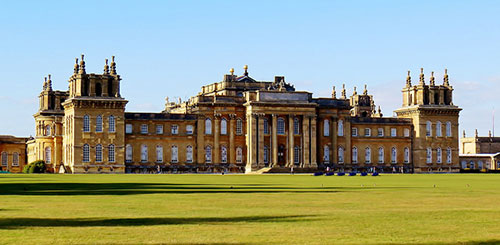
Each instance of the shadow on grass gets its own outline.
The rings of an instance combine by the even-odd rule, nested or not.
[[[167,225],[175,225],[204,224],[202,225],[229,223],[237,223],[244,222],[253,223],[270,222],[274,223],[283,222],[302,222],[312,220],[316,216],[312,215],[291,215],[287,216],[253,216],[231,217],[172,217],[160,218],[156,217],[146,218],[116,218],[112,219],[96,218],[76,218],[70,219],[52,218],[0,218],[0,229],[13,229],[31,227],[104,227],[127,226],[144,226]]]
[[[411,244],[418,245],[463,245],[495,245],[500,244],[500,240],[491,239],[489,240],[476,241],[458,242],[439,242],[419,243],[396,243],[395,245]]]
[[[185,184],[145,183],[5,183],[0,185],[0,195],[123,195],[146,194],[189,194],[232,193],[330,193],[361,190],[365,191],[383,189],[409,189],[413,187],[316,187],[294,187],[272,186],[262,186],[258,185],[254,186],[237,184],[233,186],[213,184],[214,185],[200,184]]]

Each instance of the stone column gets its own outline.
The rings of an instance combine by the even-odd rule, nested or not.
[[[294,115],[289,115],[288,120],[289,120],[288,141],[289,149],[288,153],[289,151],[288,157],[289,155],[288,165],[289,167],[293,166],[294,162],[294,120]]]
[[[344,150],[344,164],[351,164],[352,162],[351,156],[352,152],[351,145],[351,131],[352,133],[350,118],[345,118],[344,123],[344,134],[345,138],[346,146]],[[372,151],[372,158],[374,155],[374,151]],[[378,149],[377,147],[376,153],[378,154]],[[359,148],[358,150],[358,159],[359,157]]]
[[[316,119],[316,115],[315,115],[311,117],[311,126],[310,124],[311,132],[311,153],[310,151],[311,157],[311,161],[310,166],[313,167],[317,167],[317,138]]]
[[[59,138],[60,137],[56,136],[54,138],[54,148],[53,155],[54,157],[52,165],[54,169],[54,172],[57,173],[57,169],[56,168],[59,163],[59,150],[60,152],[59,145]]]
[[[258,147],[257,149],[258,159],[257,163],[259,168],[264,167],[264,120],[265,114],[259,114],[257,119],[258,127]]]
[[[338,136],[337,129],[337,119],[336,117],[332,117],[331,119],[332,129],[331,134],[332,140],[330,156],[330,163],[331,163],[335,164],[337,161],[336,153],[337,149],[337,134]]]
[[[278,151],[277,132],[277,114],[272,114],[272,166],[276,166],[278,162]]]
[[[205,151],[204,147],[204,131],[205,125],[204,123],[205,117],[201,115],[198,117],[197,128],[197,137],[196,148],[197,162],[198,164],[202,164],[205,162],[204,155]]]
[[[441,88],[439,88],[439,105],[444,105],[444,102],[445,90]]]
[[[236,163],[235,148],[235,142],[234,127],[236,114],[230,114],[229,117],[229,129],[228,127],[229,133],[229,162],[232,163]]]
[[[214,114],[214,126],[213,124],[214,130],[214,137],[213,156],[212,163],[215,164],[219,164],[220,162],[220,147],[219,140],[220,116],[222,115],[218,114]]]
[[[310,165],[310,150],[309,150],[311,145],[310,144],[310,127],[309,129],[310,121],[310,117],[306,115],[304,115],[303,118],[303,138],[302,136],[303,140],[303,167],[306,167]]]

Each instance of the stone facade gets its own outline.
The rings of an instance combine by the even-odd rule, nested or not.
[[[0,135],[0,165],[1,171],[6,171],[14,173],[20,173],[27,162],[26,147],[27,138],[22,138],[6,135]]]
[[[125,112],[126,101],[120,94],[120,77],[116,72],[116,64],[113,59],[110,66],[106,63],[103,74],[86,74],[83,57],[75,63],[74,74],[69,78],[69,91],[52,91],[50,78],[46,81],[40,97],[40,109],[34,116],[37,127],[36,137],[28,143],[29,161],[49,158],[48,167],[54,172],[91,173],[138,173],[162,171],[167,172],[221,172],[289,171],[293,166],[295,171],[315,171],[326,168],[342,171],[395,171],[399,172],[444,171],[458,171],[458,117],[460,109],[452,103],[452,90],[446,73],[443,85],[435,85],[433,75],[429,85],[425,85],[423,74],[419,85],[412,87],[409,75],[403,93],[403,108],[396,110],[398,117],[383,117],[379,107],[377,111],[372,97],[366,87],[361,95],[354,90],[353,96],[347,96],[344,85],[338,98],[334,87],[330,98],[314,98],[310,92],[296,91],[294,86],[286,82],[284,76],[276,76],[273,81],[257,81],[250,77],[246,65],[242,76],[235,75],[233,69],[219,82],[204,86],[198,94],[185,101],[172,102],[167,97],[164,111],[156,113]]]

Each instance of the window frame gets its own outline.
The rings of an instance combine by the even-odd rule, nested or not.
[[[131,123],[125,125],[125,133],[128,134],[132,134],[133,132],[133,124],[129,124]]]
[[[114,144],[110,144],[108,147],[108,162],[114,163],[116,161],[116,157],[115,154],[116,154],[115,150],[115,146]]]
[[[148,134],[149,133],[149,129],[148,124],[141,124],[141,128],[140,133],[144,135]]]
[[[101,115],[98,115],[96,118],[96,128],[95,132],[98,133],[102,133],[103,131],[103,119]]]
[[[113,115],[109,115],[111,116],[108,116],[108,132],[111,133],[115,133],[116,131],[116,119]]]
[[[156,124],[155,129],[155,133],[158,135],[163,135],[164,133],[164,125],[162,124]]]

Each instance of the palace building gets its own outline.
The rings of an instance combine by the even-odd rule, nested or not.
[[[86,73],[84,56],[76,62],[67,91],[53,91],[50,75],[45,81],[39,97],[40,107],[35,115],[36,136],[27,142],[27,161],[44,160],[51,172],[78,173],[138,173],[162,171],[167,172],[284,172],[293,167],[295,172],[311,172],[328,167],[340,171],[458,172],[460,168],[458,124],[460,108],[453,104],[452,88],[446,71],[441,84],[436,84],[433,73],[427,83],[421,70],[418,84],[412,85],[409,71],[402,93],[403,100],[402,107],[395,111],[397,117],[384,117],[366,88],[358,94],[355,87],[352,95],[348,95],[344,85],[338,97],[334,86],[330,98],[316,98],[308,91],[299,91],[282,76],[277,76],[271,81],[258,81],[250,77],[246,65],[241,76],[235,75],[233,68],[221,81],[201,87],[201,92],[185,101],[170,101],[167,97],[164,111],[152,113],[136,112],[125,112],[127,101],[122,95],[120,88],[121,77],[117,73],[114,57],[109,65],[107,60],[102,74]]]

